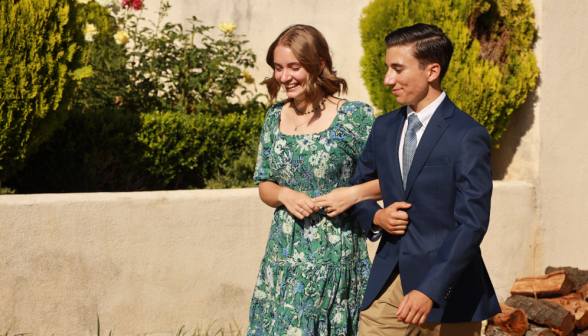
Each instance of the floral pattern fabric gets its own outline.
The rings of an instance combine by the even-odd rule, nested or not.
[[[296,218],[282,205],[275,210],[265,254],[262,261],[251,304],[248,335],[285,335],[292,336],[315,335],[355,335],[358,329],[359,313],[371,266],[362,229],[346,212],[333,218],[328,217],[322,209],[303,220]],[[285,102],[281,102],[271,107],[267,113],[262,132],[254,178],[255,182],[271,181],[314,197],[324,195],[337,188],[347,186],[371,129],[374,119],[373,109],[369,105],[359,102],[346,102],[340,107],[334,120],[328,129],[319,133],[303,135],[285,135],[279,129],[280,115]]]

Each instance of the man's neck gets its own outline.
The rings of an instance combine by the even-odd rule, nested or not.
[[[419,101],[415,104],[410,104],[411,109],[416,113],[420,112],[421,111],[433,102],[441,95],[443,91],[438,87],[434,87],[433,85],[429,85],[428,90],[425,96]]]

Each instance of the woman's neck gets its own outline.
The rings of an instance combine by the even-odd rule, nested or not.
[[[297,109],[301,112],[305,112],[310,109],[314,109],[319,106],[320,106],[323,101],[326,97],[327,95],[322,91],[321,91],[315,100],[310,104],[305,104],[305,102],[304,98],[298,99],[294,98],[293,97],[292,102]]]

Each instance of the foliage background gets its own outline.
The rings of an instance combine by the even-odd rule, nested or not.
[[[247,89],[252,80],[244,70],[254,66],[255,56],[245,45],[247,41],[229,31],[214,36],[214,27],[200,25],[194,16],[191,21],[192,27],[186,29],[179,24],[163,23],[170,5],[162,1],[159,11],[159,21],[151,25],[142,24],[141,13],[128,8],[119,16],[112,15],[110,10],[94,2],[77,5],[84,21],[95,25],[98,31],[86,45],[86,56],[83,63],[87,78],[80,79],[71,103],[69,118],[28,162],[26,167],[5,184],[22,193],[51,192],[118,191],[216,187],[252,186],[253,167],[250,163],[256,155],[250,149],[258,140],[266,107],[255,94]],[[129,44],[119,43],[112,37],[119,31],[127,32],[130,39]],[[249,97],[243,102],[236,93],[239,89],[240,97]]]
[[[538,74],[537,62],[532,50],[533,43],[536,38],[534,11],[530,0],[400,0],[396,1],[376,0],[364,8],[360,26],[364,55],[361,61],[362,76],[373,103],[381,112],[389,112],[401,106],[383,83],[385,72],[385,56],[386,50],[384,39],[388,33],[398,28],[419,23],[433,24],[441,28],[453,42],[455,51],[449,68],[441,86],[457,106],[468,113],[488,129],[494,144],[498,141],[509,124],[511,114],[521,107],[530,91],[534,90]]]
[[[75,88],[75,83],[72,79],[74,71],[79,68],[83,55],[83,21],[78,14],[75,0],[1,0],[0,5],[0,84],[0,151],[0,182],[13,175],[24,166],[26,158],[36,151],[41,144],[66,120],[70,100]]]

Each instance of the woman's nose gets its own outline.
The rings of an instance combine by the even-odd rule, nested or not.
[[[280,80],[282,83],[285,83],[289,81],[290,80],[290,76],[287,70],[283,70],[281,75]]]

